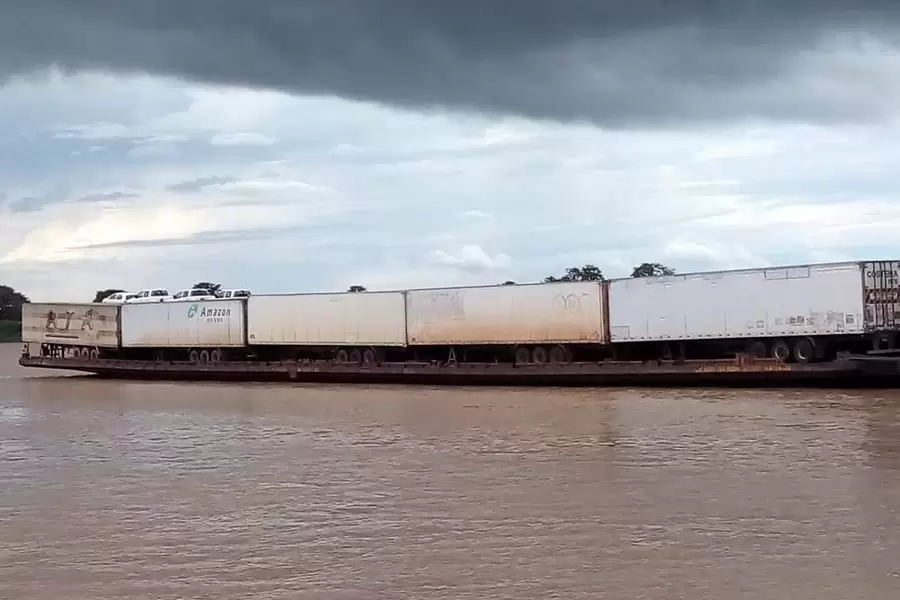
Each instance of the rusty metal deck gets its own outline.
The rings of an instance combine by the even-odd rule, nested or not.
[[[522,365],[487,363],[434,364],[430,363],[385,363],[375,366],[348,365],[325,362],[232,362],[202,365],[193,363],[116,360],[112,359],[91,361],[66,358],[38,358],[22,357],[19,362],[24,367],[77,371],[110,378],[179,380],[332,382],[349,383],[393,383],[439,385],[573,386],[696,386],[717,385],[747,387],[776,386],[822,386],[897,385],[900,381],[900,367],[876,369],[865,368],[856,359],[844,358],[828,363],[804,365],[789,364],[773,360],[742,357],[721,360],[630,362],[601,362],[562,364]]]

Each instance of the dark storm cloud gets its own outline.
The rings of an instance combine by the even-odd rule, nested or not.
[[[148,72],[198,81],[327,94],[408,107],[445,107],[555,119],[585,119],[607,125],[686,120],[706,120],[759,115],[775,118],[846,119],[877,117],[882,107],[870,86],[862,98],[847,92],[829,94],[790,85],[800,60],[822,39],[843,31],[894,36],[900,7],[895,0],[200,0],[0,0],[0,79],[53,65],[68,70],[97,69],[118,72]],[[789,82],[760,93],[757,85]]]

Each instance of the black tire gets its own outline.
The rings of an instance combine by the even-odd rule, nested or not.
[[[537,364],[543,364],[547,363],[548,359],[548,354],[547,349],[541,346],[533,348],[531,355],[532,361]]]
[[[349,362],[355,364],[361,363],[362,359],[362,352],[358,349],[352,349],[349,353]]]
[[[515,352],[515,364],[525,364],[530,363],[531,359],[531,353],[529,349],[524,347],[518,347]]]
[[[199,354],[199,359],[202,364],[208,364],[210,359],[210,355],[209,351],[205,350],[201,350]]]
[[[746,352],[750,357],[762,359],[768,357],[768,350],[764,341],[756,340],[751,342],[747,344]]]
[[[872,350],[877,351],[881,351],[885,350],[890,351],[894,350],[896,346],[897,337],[895,333],[891,332],[878,332],[872,338]]]
[[[815,353],[816,347],[813,339],[807,337],[795,340],[792,354],[795,362],[802,364],[813,362],[815,359]]]
[[[189,361],[192,363],[198,363],[200,359],[200,355],[198,351],[196,350],[191,350],[189,354]]]
[[[785,340],[779,339],[772,344],[771,351],[770,353],[772,358],[783,360],[788,360],[791,356],[792,353],[789,344]]]
[[[362,362],[366,365],[373,366],[377,364],[377,355],[374,349],[368,348],[363,351],[362,358]]]
[[[335,361],[338,363],[349,363],[349,352],[345,349],[339,349],[335,355]]]
[[[211,363],[216,364],[220,363],[222,359],[222,354],[220,350],[215,349],[210,352],[209,359]]]
[[[94,348],[89,350],[89,360],[92,361],[97,361],[99,358],[99,353],[98,349]]]
[[[570,361],[570,353],[563,345],[558,345],[551,348],[549,354],[549,359],[551,363],[566,363]]]

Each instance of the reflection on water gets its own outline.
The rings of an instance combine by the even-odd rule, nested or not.
[[[486,389],[130,383],[44,375],[14,367],[17,347],[0,347],[0,598],[83,599],[192,598],[535,598],[888,599],[900,597],[900,395],[890,392]]]

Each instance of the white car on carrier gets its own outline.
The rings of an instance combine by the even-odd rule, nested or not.
[[[140,290],[135,297],[126,300],[125,303],[150,303],[161,302],[170,299],[169,291],[163,288],[153,288],[149,289]]]
[[[117,292],[110,295],[101,300],[101,303],[106,304],[122,304],[126,302],[130,299],[137,297],[137,293],[124,292]]]
[[[216,295],[209,290],[204,288],[194,288],[177,291],[168,301],[173,302],[186,302],[216,299]]]

